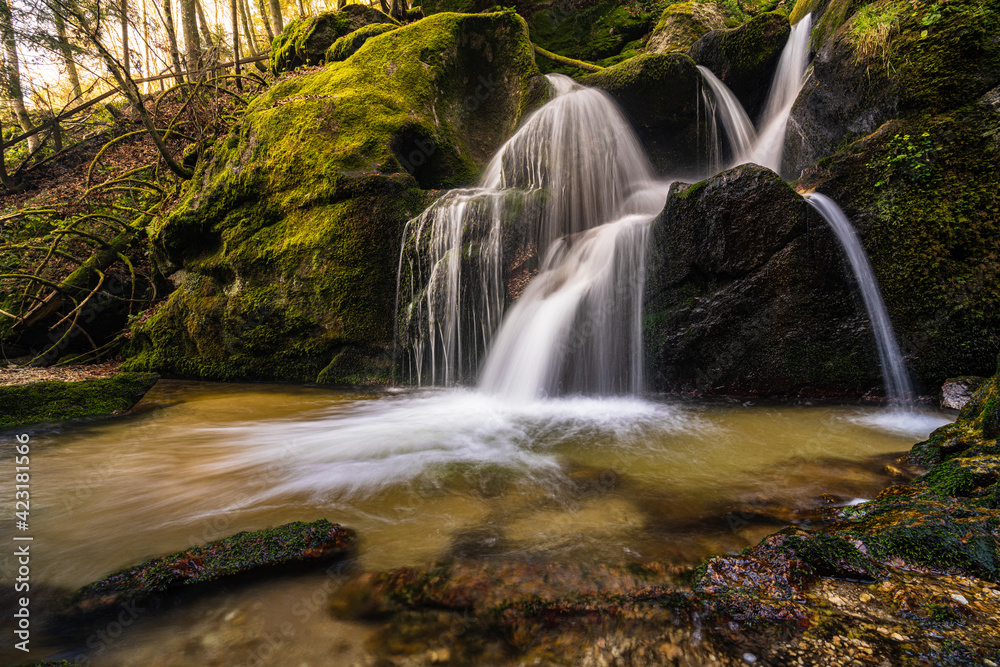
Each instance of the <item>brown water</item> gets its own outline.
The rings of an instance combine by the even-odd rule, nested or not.
[[[128,417],[32,433],[32,582],[71,590],[127,565],[235,533],[300,520],[324,518],[355,528],[361,539],[358,568],[383,569],[458,557],[487,560],[520,559],[615,563],[650,560],[685,563],[748,546],[785,523],[808,521],[812,509],[824,502],[848,502],[873,495],[893,481],[883,467],[948,417],[936,414],[894,416],[879,408],[650,402],[634,399],[565,399],[513,405],[464,390],[370,395],[274,385],[226,385],[161,381]],[[91,642],[104,650],[91,656],[99,664],[323,664],[322,655],[364,656],[364,628],[330,619],[324,599],[340,580],[323,574],[260,584],[199,599],[190,606],[128,629],[120,639]],[[278,631],[289,616],[299,616],[292,635],[268,643],[267,629]],[[4,578],[10,581],[14,562],[4,559]],[[12,527],[5,523],[1,537],[10,542]],[[279,643],[280,653],[257,660]]]

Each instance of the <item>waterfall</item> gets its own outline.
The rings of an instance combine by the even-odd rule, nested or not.
[[[666,198],[632,129],[609,97],[603,91],[582,87],[563,75],[547,76],[555,96],[527,120],[490,161],[478,187],[447,192],[405,227],[397,284],[397,347],[410,380],[420,384],[453,384],[473,381],[485,350],[493,348],[484,370],[486,390],[517,395],[594,390],[605,394],[632,391],[638,386],[641,362],[638,319],[644,273],[645,228],[662,208]],[[556,303],[565,311],[565,322],[546,331],[552,356],[566,355],[563,362],[546,359],[560,379],[525,379],[539,369],[524,367],[516,360],[547,343],[511,333],[510,319],[523,323],[523,310],[542,309],[547,315]],[[580,342],[569,345],[555,331],[576,330]],[[515,299],[518,306],[504,319],[504,311]],[[538,380],[538,392],[520,388]],[[505,324],[494,346],[494,338],[503,317]],[[611,367],[625,360],[624,370]],[[623,329],[605,335],[605,328]],[[612,265],[598,266],[601,257]],[[621,327],[621,317],[633,324]]]
[[[808,14],[791,28],[791,33],[780,57],[760,122],[760,130],[754,147],[749,156],[749,161],[760,164],[780,173],[786,127],[795,101],[802,87],[809,62],[809,41],[812,24],[812,15]]]
[[[721,120],[730,149],[730,164],[739,164],[749,161],[757,139],[757,135],[753,125],[739,101],[726,85],[720,80],[706,67],[699,65],[697,69],[712,92],[711,100],[705,100],[706,108],[710,109],[712,134],[715,134],[715,117]],[[713,168],[716,172],[721,160],[714,160]]]
[[[887,397],[897,406],[905,405],[913,396],[912,386],[882,297],[868,258],[853,226],[838,205],[829,198],[819,193],[813,193],[806,196],[807,202],[816,209],[833,230],[844,250],[860,288],[868,316],[872,324]]]

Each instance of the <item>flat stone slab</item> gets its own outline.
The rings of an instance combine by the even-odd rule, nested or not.
[[[295,522],[264,530],[241,532],[227,538],[166,556],[159,557],[125,569],[81,588],[73,597],[65,617],[70,618],[117,612],[122,605],[139,604],[161,594],[188,590],[224,579],[289,570],[301,570],[343,559],[350,555],[355,539],[354,531],[322,518],[313,522]]]
[[[25,384],[0,386],[0,429],[20,427],[36,424],[118,414],[128,410],[141,400],[159,379],[158,375],[151,373],[119,373],[114,377],[73,382],[50,381]]]

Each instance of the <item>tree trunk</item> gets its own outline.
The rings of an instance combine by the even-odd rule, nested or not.
[[[205,15],[203,6],[200,0],[195,0],[199,25],[201,30],[201,35],[204,41],[206,50],[210,50],[215,41]]]
[[[68,38],[64,19],[60,12],[60,8],[56,7],[53,12],[53,16],[57,34],[57,39],[60,52],[63,58],[71,88],[73,97],[71,102],[78,102],[82,96],[82,90],[77,69],[74,61],[71,47]]]
[[[306,13],[303,2],[303,0],[297,0],[297,4],[300,18],[305,17]]]
[[[31,119],[24,104],[23,93],[21,85],[16,40],[13,25],[11,6],[7,0],[0,0],[0,33],[4,46],[5,92],[20,126],[25,133],[32,129]],[[39,146],[39,139],[36,135],[28,139],[29,151],[35,151]]]
[[[126,75],[130,77],[130,60],[128,26],[128,0],[120,0],[121,38],[122,36],[122,66]]]
[[[163,0],[164,24],[168,37],[171,60],[175,71],[175,83],[180,84],[184,82],[183,73],[184,69],[181,63],[178,47],[177,38],[174,23],[174,19],[171,6],[171,0]]]
[[[280,4],[279,0],[270,0],[270,7],[276,34],[279,34],[283,32],[284,28],[283,18],[281,12]]]
[[[257,41],[255,33],[251,30],[251,26],[249,18],[250,14],[249,8],[247,5],[247,0],[237,0],[241,20],[246,43],[249,48],[251,54],[255,54],[259,53],[261,49]]]
[[[189,81],[195,81],[197,76],[196,72],[200,69],[201,53],[201,46],[197,28],[197,9],[195,0],[180,0],[181,8],[181,17],[186,49]]]
[[[405,21],[407,10],[408,9],[406,0],[392,0],[390,15],[398,21]]]
[[[232,21],[232,36],[234,60],[234,73],[236,77],[237,88],[242,91],[242,80],[240,77],[241,72],[240,57],[240,48],[238,10],[238,0],[231,0],[230,5]]]
[[[264,3],[264,0],[257,0],[257,7],[265,27],[268,38],[268,46],[269,48],[275,37],[275,34],[273,30],[267,14],[267,10]]]

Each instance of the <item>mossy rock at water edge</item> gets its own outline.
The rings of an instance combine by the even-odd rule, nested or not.
[[[299,18],[289,23],[281,34],[276,37],[271,47],[270,60],[272,71],[277,74],[305,65],[319,65],[327,58],[327,50],[340,38],[365,26],[376,24],[399,26],[397,21],[379,10],[360,4],[351,4],[338,11],[322,13],[316,16]]]
[[[63,615],[69,619],[120,612],[123,604],[141,604],[157,596],[189,590],[215,582],[245,576],[281,571],[285,572],[313,568],[341,560],[351,555],[355,539],[354,531],[322,519],[312,522],[294,522],[274,528],[239,533],[221,540],[150,560],[125,569],[84,587],[75,593]]]
[[[150,373],[120,373],[113,377],[75,382],[41,382],[19,385],[0,386],[0,430],[42,423],[57,422],[90,417],[107,416],[124,412],[139,402],[158,380],[158,376]]]
[[[403,225],[426,207],[434,196],[425,190],[474,183],[486,161],[512,133],[520,119],[544,100],[549,88],[535,66],[525,24],[515,13],[509,11],[477,15],[440,14],[369,39],[348,60],[282,79],[252,102],[243,120],[202,164],[171,214],[150,230],[155,262],[177,287],[169,299],[137,332],[127,367],[209,379],[277,379],[340,384],[376,384],[390,381],[397,268]]]
[[[742,165],[694,185],[676,184],[660,217],[653,223],[644,312],[644,330],[648,381],[653,389],[751,395],[857,395],[881,384],[875,345],[860,297],[855,295],[852,280],[832,231],[791,187],[771,171],[755,165]]]
[[[725,17],[716,4],[707,2],[684,2],[671,5],[663,11],[646,45],[646,53],[666,53],[679,50],[687,51],[695,41],[710,30],[725,28]]]

